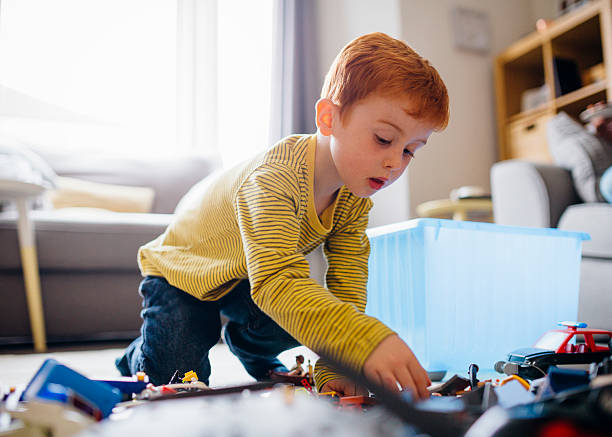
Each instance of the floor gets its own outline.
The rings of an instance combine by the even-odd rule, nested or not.
[[[34,353],[29,349],[14,349],[0,350],[0,391],[12,386],[22,386],[28,383],[45,359],[52,358],[92,379],[114,378],[120,375],[113,365],[116,357],[120,356],[127,343],[106,344],[89,344],[55,347],[50,347],[48,353]],[[243,384],[255,381],[246,372],[239,361],[229,350],[225,344],[217,344],[211,349],[210,356],[212,367],[210,382],[210,387],[219,387]],[[310,359],[313,364],[318,356],[305,347],[299,347],[284,352],[278,357],[289,369],[295,362],[295,356],[300,354],[304,355],[306,362]]]

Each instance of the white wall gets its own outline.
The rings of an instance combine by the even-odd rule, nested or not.
[[[497,142],[493,69],[494,57],[513,42],[534,29],[531,18],[531,0],[493,0],[485,2],[474,0],[453,1],[449,0],[438,0],[433,2],[425,0],[402,1],[402,38],[437,68],[446,83],[450,97],[451,115],[448,127],[444,132],[432,135],[425,153],[420,154],[409,174],[410,207],[412,217],[417,205],[428,200],[447,198],[451,189],[464,185],[478,185],[490,190],[489,173],[491,165],[497,160]],[[490,34],[490,51],[484,55],[454,48],[451,21],[451,12],[455,6],[482,12],[488,15]]]
[[[381,31],[404,40],[438,69],[449,90],[451,105],[451,120],[446,131],[432,135],[428,145],[420,152],[406,174],[391,187],[374,196],[375,205],[369,222],[374,226],[404,220],[415,216],[415,206],[422,202],[447,197],[451,189],[463,185],[480,185],[489,190],[489,169],[497,159],[497,144],[495,122],[495,103],[492,68],[494,56],[510,44],[534,29],[536,9],[531,5],[539,0],[489,0],[485,2],[477,0],[317,0],[317,10],[321,74],[322,78],[336,54],[350,40],[366,32]],[[491,35],[491,50],[485,55],[457,50],[453,46],[450,18],[454,5],[485,12],[489,17]]]

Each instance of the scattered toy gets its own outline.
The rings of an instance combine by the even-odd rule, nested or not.
[[[584,364],[599,363],[611,355],[610,344],[612,340],[612,332],[604,330],[588,329],[582,329],[587,327],[587,323],[567,322],[560,322],[559,325],[568,327],[563,330],[559,329],[548,331],[530,348],[523,348],[512,351],[505,361],[499,361],[495,363],[495,370],[500,373],[504,373],[508,375],[517,375],[525,379],[537,379],[546,375],[550,366],[570,364]],[[597,345],[593,336],[601,336],[607,338],[607,345]],[[579,337],[584,341],[578,341]]]

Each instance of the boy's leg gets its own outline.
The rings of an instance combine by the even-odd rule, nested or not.
[[[116,361],[116,366],[123,375],[134,374],[138,371],[145,371],[154,385],[167,384],[176,370],[182,375],[190,370],[195,370],[200,380],[208,384],[211,369],[208,354],[209,349],[216,344],[220,336],[221,325],[217,302],[200,301],[187,293],[170,285],[164,278],[149,276],[142,281],[139,292],[143,297],[143,302],[141,335],[127,348],[123,356]]]
[[[249,374],[259,381],[269,379],[269,370],[282,371],[289,371],[277,358],[278,354],[288,349],[299,346],[299,343],[257,307],[250,295],[250,286],[248,281],[244,280],[234,289],[219,301],[221,312],[230,320],[225,326],[224,337],[226,343],[230,349],[239,359]]]

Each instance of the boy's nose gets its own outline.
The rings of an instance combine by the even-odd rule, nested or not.
[[[395,153],[391,154],[389,154],[386,156],[383,162],[383,166],[387,169],[394,170],[398,169],[401,167],[403,151],[399,154]]]

